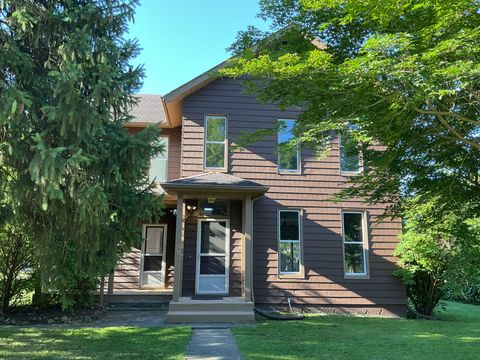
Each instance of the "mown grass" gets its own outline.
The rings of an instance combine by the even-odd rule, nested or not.
[[[338,316],[311,316],[302,321],[271,321],[259,322],[256,328],[235,328],[234,332],[241,351],[246,359],[267,359],[302,360],[317,359],[340,360],[404,360],[408,359],[421,360],[480,359],[480,306],[468,305],[451,302],[446,302],[446,310],[439,311],[438,316],[443,320],[415,320]]]
[[[36,328],[0,327],[0,359],[133,359],[152,359],[183,360],[191,334],[191,329],[186,327],[164,328],[142,327],[90,328],[69,329],[61,328]]]

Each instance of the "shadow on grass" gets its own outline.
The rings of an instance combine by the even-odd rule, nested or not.
[[[449,320],[435,321],[339,316],[313,316],[303,321],[291,322],[276,322],[270,321],[258,324],[257,328],[242,328],[234,329],[240,348],[246,359],[300,359],[304,360],[315,359],[343,360],[378,359],[386,360],[411,359],[436,359],[440,360],[459,359],[479,359],[480,349],[480,307],[474,307],[472,312],[468,305],[450,303],[442,314]],[[466,312],[470,312],[470,318],[463,317]]]
[[[183,327],[172,328],[134,327],[119,327],[115,328],[107,328],[57,329],[35,328],[0,328],[0,358],[11,359],[154,359],[183,359],[191,333],[191,329]]]

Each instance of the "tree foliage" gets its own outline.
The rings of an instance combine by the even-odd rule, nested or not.
[[[403,281],[407,289],[407,294],[417,312],[430,316],[439,302],[449,291],[457,292],[471,286],[475,290],[478,285],[480,262],[480,217],[471,211],[469,204],[464,204],[461,210],[451,211],[442,209],[442,202],[435,199],[425,203],[416,198],[408,201],[408,210],[405,214],[405,231],[398,246],[395,251],[395,255],[399,257],[399,262],[403,268],[396,271],[397,276]]]
[[[277,102],[281,107],[298,106],[305,110],[296,123],[297,141],[322,149],[328,148],[333,132],[346,131],[361,144],[366,167],[362,175],[351,178],[351,187],[342,193],[343,197],[362,196],[371,202],[391,204],[390,213],[401,214],[404,195],[417,195],[427,200],[434,195],[447,208],[456,208],[468,201],[476,211],[480,211],[480,99],[478,91],[480,84],[480,21],[477,2],[469,0],[448,1],[444,0],[355,1],[349,0],[260,0],[260,17],[273,21],[273,30],[284,29],[273,34],[266,34],[252,28],[239,34],[231,49],[237,55],[223,74],[235,77],[249,75],[256,81],[248,81],[249,90],[255,91],[261,100]],[[385,147],[372,146],[379,143]]]
[[[53,1],[7,0],[0,3],[0,129],[2,166],[10,168],[13,172],[10,196],[18,202],[18,211],[24,221],[28,221],[35,244],[36,255],[44,288],[58,291],[64,307],[73,306],[75,297],[72,293],[84,288],[86,293],[94,290],[99,277],[106,275],[114,267],[119,255],[141,240],[138,225],[141,221],[161,214],[161,200],[155,195],[146,175],[151,157],[163,149],[156,141],[159,130],[152,127],[130,136],[122,125],[130,119],[127,111],[135,102],[134,92],[139,88],[143,74],[142,67],[133,67],[128,63],[139,51],[137,42],[123,38],[128,24],[133,18],[136,0],[69,0]]]

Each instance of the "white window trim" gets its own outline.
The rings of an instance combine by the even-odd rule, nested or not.
[[[230,220],[228,219],[214,217],[216,218],[199,218],[197,224],[197,233],[196,256],[195,290],[195,293],[201,295],[205,294],[206,295],[210,294],[213,295],[229,295],[229,283],[230,261]],[[216,292],[200,291],[199,287],[200,283],[200,276],[205,277],[215,277],[220,275],[218,274],[206,274],[200,275],[200,260],[201,256],[225,256],[225,292],[220,293]],[[225,222],[226,224],[225,254],[221,253],[201,253],[201,222]]]
[[[366,211],[358,210],[343,210],[341,214],[342,228],[342,242],[343,264],[343,271],[345,277],[354,278],[358,277],[361,278],[365,278],[369,276],[369,271],[368,267],[369,263],[368,258],[369,251],[369,247],[367,216]],[[345,272],[345,244],[361,244],[363,251],[363,258],[364,272],[360,273],[355,273]],[[362,235],[363,241],[345,241],[345,227],[344,214],[360,214],[362,217],[361,221],[362,225]]]
[[[166,140],[166,146],[163,152],[158,154],[155,158],[155,159],[162,160],[166,160],[166,165],[165,180],[166,181],[168,181],[169,165],[169,150],[170,140],[169,135],[162,135],[158,137]],[[150,162],[149,175],[150,179],[154,180],[155,184],[159,184],[163,182],[165,182],[163,180],[159,180],[155,177],[156,178],[152,179],[152,173],[151,175],[152,168]]]
[[[143,224],[142,234],[141,255],[140,273],[139,280],[139,288],[156,288],[159,286],[144,284],[144,274],[161,274],[161,280],[162,286],[159,288],[165,288],[166,270],[166,252],[168,231],[168,227],[166,223],[158,223],[156,224]],[[164,233],[163,240],[162,253],[156,254],[145,254],[145,241],[147,234],[147,227],[164,227]],[[144,256],[162,256],[162,271],[144,271]]]
[[[345,170],[342,169],[341,155],[342,151],[342,136],[340,133],[339,138],[338,146],[339,156],[339,166],[341,175],[346,176],[352,176],[360,174],[364,171],[364,166],[362,153],[360,150],[358,153],[358,160],[359,158],[358,164],[359,166],[357,171],[353,171]]]
[[[300,174],[301,172],[301,152],[299,147],[298,144],[296,145],[297,159],[297,169],[281,169],[280,166],[280,152],[278,151],[279,147],[279,134],[277,131],[277,152],[278,150],[277,159],[277,169],[279,174]],[[296,122],[296,119],[278,119],[277,122],[278,123],[282,121],[292,121]]]
[[[216,171],[222,171],[226,170],[228,166],[227,164],[228,158],[227,154],[228,148],[228,144],[227,135],[228,131],[227,128],[228,124],[227,117],[223,115],[206,115],[204,119],[204,144],[203,165],[205,170]],[[207,166],[206,161],[207,161],[206,152],[207,144],[224,144],[224,167],[211,167]],[[208,124],[208,120],[211,118],[223,118],[225,123],[225,132],[223,141],[212,141],[207,140]]]
[[[279,276],[293,276],[297,277],[303,275],[303,237],[302,214],[302,210],[298,209],[286,209],[279,209],[277,213],[277,221],[278,255],[278,272]],[[285,272],[281,271],[281,250],[280,243],[299,243],[299,272]],[[281,222],[281,212],[296,212],[298,221],[298,239],[286,240],[281,240],[281,228],[280,230]]]

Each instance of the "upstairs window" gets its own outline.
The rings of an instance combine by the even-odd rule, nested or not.
[[[367,240],[365,220],[365,216],[364,212],[343,212],[342,215],[344,252],[344,271],[345,275],[360,276],[367,276],[366,248],[365,244]]]
[[[362,166],[361,160],[360,151],[358,144],[350,135],[344,134],[340,136],[340,168],[342,173],[353,174],[360,173]]]
[[[300,210],[279,210],[278,216],[279,252],[279,274],[301,274],[301,215]]]
[[[295,124],[295,120],[282,119],[278,120],[279,124],[278,137],[278,169],[279,173],[298,173],[300,170],[300,154],[298,146],[291,146],[290,142],[294,137],[293,132],[293,128]]]
[[[168,173],[168,152],[169,140],[167,136],[163,136],[158,139],[159,143],[164,146],[164,150],[151,159],[149,175],[150,181],[154,181],[158,183],[167,181]]]
[[[205,121],[204,151],[204,168],[212,170],[224,170],[226,167],[227,141],[226,130],[226,117],[216,116],[206,116]]]

